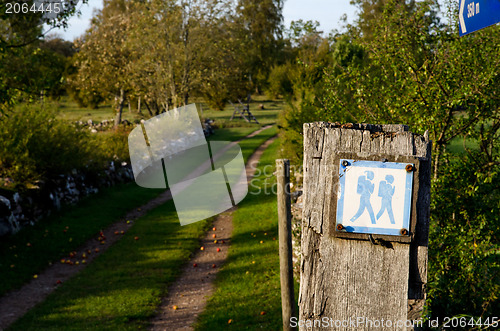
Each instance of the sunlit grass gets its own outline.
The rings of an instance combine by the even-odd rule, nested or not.
[[[278,152],[279,142],[275,141],[264,153],[259,163],[260,176],[255,179],[250,193],[239,206],[233,217],[234,229],[227,262],[217,276],[216,285],[216,291],[210,299],[206,309],[200,316],[196,326],[196,330],[220,330],[225,329],[244,330],[279,330],[282,326],[279,269],[277,214],[276,196],[272,193],[276,178],[272,175],[275,165],[275,159]]]
[[[97,258],[75,277],[67,281],[48,297],[46,301],[36,307],[12,326],[11,330],[77,330],[88,329],[111,330],[135,330],[147,326],[167,287],[179,274],[180,268],[189,258],[190,254],[197,247],[200,236],[204,233],[209,222],[203,221],[180,227],[172,200],[137,220],[123,238]],[[240,144],[245,160],[260,145],[270,137],[276,134],[277,129],[273,127]]]
[[[250,126],[252,127],[230,127],[216,129],[213,135],[209,136],[207,140],[212,141],[235,141],[243,138],[254,131],[259,129],[259,127]]]
[[[104,190],[96,195],[88,197],[75,206],[67,206],[60,212],[44,220],[39,221],[32,227],[25,228],[15,235],[4,239],[0,243],[0,295],[19,287],[46,268],[51,263],[58,260],[76,248],[94,235],[100,230],[117,221],[128,211],[148,201],[158,195],[162,191],[141,188],[134,183],[129,183]],[[277,129],[273,127],[264,131],[250,140],[239,143],[245,160],[261,144],[270,137],[276,135]],[[217,134],[213,136],[215,140],[236,140],[242,138],[255,129],[249,128],[218,129]],[[68,226],[67,232],[62,231]]]
[[[186,226],[179,225],[173,202],[169,201],[136,221],[132,228],[112,247],[94,260],[91,264],[75,277],[65,283],[44,302],[31,311],[11,327],[12,330],[77,330],[88,329],[111,330],[136,330],[146,326],[165,292],[166,284],[174,280],[180,272],[180,267],[189,257],[191,252],[197,247],[199,238],[204,234],[208,221],[197,222]]]
[[[114,222],[118,221],[128,211],[145,203],[158,195],[163,190],[141,188],[134,183],[116,185],[111,188],[104,189],[100,192],[84,199],[76,206],[67,206],[61,211],[52,216],[38,222],[33,226],[26,227],[11,237],[3,238],[0,244],[0,296],[8,291],[19,287],[53,263],[77,248],[94,235]]]
[[[223,111],[211,110],[205,103],[200,100],[202,112],[202,116],[205,118],[209,118],[215,121],[214,124],[218,127],[257,127],[261,125],[271,124],[275,124],[279,112],[282,111],[284,104],[283,100],[273,100],[269,99],[264,96],[252,96],[252,99],[249,105],[250,112],[254,115],[260,124],[256,124],[255,122],[249,123],[240,117],[236,117],[231,121],[230,119],[233,114],[235,107],[229,103],[227,103]],[[233,104],[241,108],[241,104],[236,100],[232,100]],[[259,109],[261,104],[265,109]],[[246,105],[246,102],[242,100],[243,104]]]

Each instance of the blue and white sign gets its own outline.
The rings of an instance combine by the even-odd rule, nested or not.
[[[460,0],[459,15],[459,24],[460,28],[459,34],[462,36],[500,22],[500,0]]]
[[[339,188],[337,206],[337,228],[347,232],[392,235],[401,235],[409,233],[410,218],[413,178],[413,171],[407,171],[406,167],[410,165],[413,169],[414,164],[404,163],[370,161],[346,159],[341,159],[339,170]]]

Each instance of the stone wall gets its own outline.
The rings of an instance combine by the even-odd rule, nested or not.
[[[98,173],[84,173],[73,169],[72,174],[62,175],[50,180],[38,182],[36,186],[19,192],[2,189],[0,187],[0,237],[10,235],[15,233],[25,226],[32,225],[43,217],[47,216],[52,212],[58,210],[64,205],[74,204],[84,197],[97,192],[102,188],[111,186],[116,184],[133,180],[133,174],[130,166],[125,161],[119,164],[115,162],[110,162],[108,168]]]

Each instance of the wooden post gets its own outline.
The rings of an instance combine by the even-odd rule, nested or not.
[[[296,316],[295,300],[294,295],[293,270],[292,259],[291,216],[290,181],[290,165],[289,160],[283,159],[276,159],[276,165],[277,187],[278,217],[279,243],[280,271],[282,310],[283,326],[283,330],[295,330],[290,325],[290,318]]]
[[[425,298],[425,289],[427,281],[427,254],[429,221],[431,144],[426,137],[408,132],[408,127],[403,125],[340,124],[339,123],[304,123],[304,202],[301,247],[302,254],[299,304],[301,329],[320,329],[321,320],[331,329],[340,330],[405,330],[418,329],[420,325],[412,322],[420,318]],[[336,227],[337,203],[339,192],[339,160],[346,155],[355,160],[406,162],[410,159],[414,160],[418,171],[413,174],[413,191],[410,222],[411,226],[410,235],[404,240],[397,236],[383,236],[395,238],[389,242],[382,240],[382,236],[355,233],[351,239],[337,235],[342,228]],[[351,202],[361,208],[361,202]]]

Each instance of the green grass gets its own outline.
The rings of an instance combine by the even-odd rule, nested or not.
[[[202,101],[204,100],[194,98],[190,102],[201,104],[203,112],[201,114],[203,118],[209,118],[214,120],[217,127],[222,128],[242,127],[255,129],[262,125],[271,124],[276,123],[277,116],[283,107],[283,100],[270,100],[263,96],[253,96],[250,106],[250,110],[261,124],[252,123],[248,123],[241,118],[236,118],[229,122],[229,120],[234,111],[234,107],[228,103],[222,112],[210,109],[207,104]],[[60,111],[59,118],[72,122],[80,121],[87,122],[90,118],[95,122],[99,122],[105,119],[109,120],[115,118],[115,111],[110,103],[101,104],[97,109],[82,108],[68,96],[64,96],[59,100],[53,102]],[[123,110],[122,119],[126,119],[131,122],[143,118],[144,116],[149,117],[148,112],[144,105],[142,110],[143,116],[137,113],[134,104],[130,112],[127,106]],[[263,110],[259,109],[260,104],[264,106]]]
[[[67,281],[48,297],[46,301],[34,308],[11,327],[12,330],[79,330],[84,329],[121,330],[138,329],[147,325],[168,285],[178,275],[181,265],[189,258],[190,254],[198,245],[199,238],[205,231],[209,221],[198,222],[184,227],[179,226],[173,203],[171,201],[137,220],[123,238],[97,258],[75,277]],[[277,129],[273,127],[262,132],[253,138],[240,143],[245,160],[261,144],[270,137],[276,134]],[[138,241],[132,240],[136,236],[140,237]]]
[[[244,140],[238,143],[242,151],[243,157],[246,163],[249,157],[253,152],[259,146],[267,140],[277,134],[278,130],[276,126],[265,130],[260,133],[253,138]]]
[[[230,119],[234,111],[234,107],[230,104],[226,105],[223,111],[211,110],[202,102],[203,112],[203,117],[213,119],[216,126],[221,128],[226,127],[257,127],[261,125],[274,124],[276,123],[277,116],[283,107],[283,101],[279,100],[267,100],[262,97],[254,97],[254,100],[250,104],[250,111],[256,118],[260,124],[256,124],[255,122],[249,123],[240,117],[235,117],[231,122]],[[264,105],[264,109],[262,110],[258,108],[260,104]]]
[[[251,192],[239,206],[233,217],[234,229],[227,262],[218,274],[216,282],[216,291],[209,301],[205,311],[200,316],[196,325],[196,330],[246,329],[253,330],[279,330],[282,326],[280,289],[276,195],[271,193],[276,178],[270,174],[274,171],[275,161],[279,146],[279,142],[275,141],[264,153],[259,163],[261,176],[255,178],[251,187]],[[265,166],[271,166],[273,170],[264,174]]]
[[[11,237],[3,238],[0,244],[0,296],[8,291],[19,287],[31,279],[33,275],[39,273],[52,263],[74,250],[102,229],[123,217],[128,211],[141,205],[158,195],[163,190],[141,188],[134,183],[128,183],[101,190],[101,192],[83,199],[77,206],[66,206],[63,210],[44,220],[39,221],[33,226],[27,227]]]
[[[90,118],[95,122],[100,122],[105,119],[108,120],[115,118],[115,111],[111,104],[102,104],[97,109],[83,108],[80,106],[68,96],[63,96],[60,100],[53,102],[60,111],[59,118],[72,122],[80,121],[87,122]],[[143,118],[133,109],[130,113],[127,107],[124,107],[122,115],[122,119],[132,122],[135,120]]]
[[[97,258],[78,275],[66,282],[48,297],[46,301],[36,307],[11,326],[10,330],[137,330],[147,326],[166,289],[166,284],[173,281],[180,273],[180,266],[189,258],[190,254],[198,245],[199,238],[205,233],[208,221],[198,222],[185,226],[179,225],[173,202],[169,201],[136,221],[130,230],[113,246]],[[136,235],[139,240],[133,240]]]
[[[235,141],[245,137],[246,136],[251,133],[258,129],[258,127],[238,127],[224,128],[216,129],[214,134],[207,138],[208,141]]]

